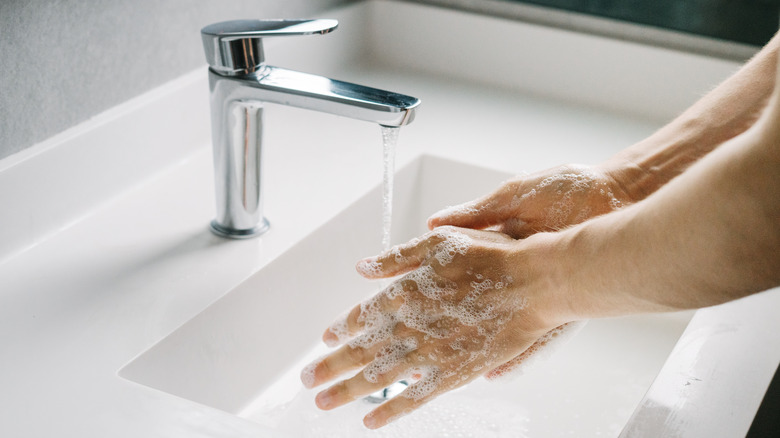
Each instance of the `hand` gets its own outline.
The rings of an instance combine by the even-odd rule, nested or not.
[[[341,320],[333,324],[323,335],[323,341],[332,346],[347,343],[334,352],[306,367],[301,379],[308,388],[330,381],[348,371],[362,368],[362,372],[319,393],[315,401],[321,409],[332,409],[381,389],[403,378],[413,382],[403,393],[381,405],[365,417],[364,424],[370,428],[378,428],[414,410],[442,393],[458,387],[511,361],[549,331],[566,321],[545,317],[548,304],[556,302],[552,293],[541,293],[541,286],[550,283],[545,279],[537,282],[526,260],[531,240],[518,241],[498,232],[443,227],[376,257],[366,259],[358,263],[357,270],[366,278],[382,278],[405,274],[377,295],[355,307]]]
[[[555,231],[583,222],[587,219],[613,211],[634,202],[619,181],[620,171],[607,171],[608,166],[597,168],[579,165],[567,165],[527,175],[521,175],[504,183],[494,192],[480,199],[440,211],[429,218],[428,225],[430,229],[445,225],[449,225],[479,229],[495,226],[502,232],[516,238],[525,238],[538,232]],[[499,378],[524,366],[536,355],[547,350],[552,342],[561,342],[562,338],[569,338],[581,329],[585,322],[564,324],[551,330],[516,357],[485,375],[489,379]],[[615,169],[623,169],[623,163],[610,163]]]
[[[494,192],[480,199],[440,211],[429,218],[428,225],[430,229],[445,225],[479,229],[496,226],[498,230],[515,238],[524,238],[538,232],[555,231],[583,222],[587,219],[613,211],[633,202],[618,180],[610,173],[599,168],[579,165],[567,165],[527,175],[522,175],[505,182]]]

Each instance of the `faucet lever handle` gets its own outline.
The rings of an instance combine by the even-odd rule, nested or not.
[[[222,74],[233,75],[250,73],[259,69],[264,64],[264,55],[262,43],[262,38],[276,36],[312,35],[325,34],[335,30],[339,21],[331,19],[302,20],[235,20],[215,23],[200,29],[206,58],[211,68]]]

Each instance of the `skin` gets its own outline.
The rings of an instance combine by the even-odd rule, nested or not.
[[[529,353],[544,335],[571,321],[609,316],[699,308],[727,302],[780,285],[780,90],[773,89],[777,76],[777,37],[739,72],[658,133],[595,168],[568,166],[514,179],[487,196],[458,209],[443,211],[428,220],[434,231],[386,253],[358,262],[358,271],[368,278],[400,277],[370,302],[352,308],[337,334],[332,326],[322,337],[330,345],[377,333],[384,327],[370,323],[375,315],[390,315],[390,336],[362,346],[348,343],[310,366],[314,378],[305,380],[310,388],[336,379],[349,370],[374,367],[392,346],[405,345],[395,360],[372,379],[364,372],[320,392],[315,401],[320,408],[332,409],[377,390],[401,378],[417,379],[432,389],[417,397],[401,394],[379,406],[364,418],[364,425],[374,429],[412,411],[441,394],[499,369]],[[489,309],[489,318],[474,321],[453,310],[470,299],[481,310]],[[455,236],[470,243],[442,258],[442,246]],[[403,317],[404,310],[413,305],[426,310],[424,323]],[[422,272],[433,286],[438,295],[421,286]],[[561,195],[572,208],[561,208]],[[548,219],[551,210],[558,212],[553,222]]]
[[[738,71],[674,120],[649,137],[622,151],[603,163],[593,166],[571,164],[545,170],[529,175],[516,177],[506,182],[495,191],[477,200],[464,204],[460,210],[447,209],[433,215],[427,222],[430,229],[445,225],[481,229],[494,226],[516,238],[523,238],[540,231],[553,231],[614,210],[610,204],[611,198],[596,191],[584,190],[574,193],[572,214],[556,227],[546,223],[546,210],[560,200],[556,186],[548,185],[536,195],[512,204],[514,196],[528,193],[548,178],[559,179],[563,175],[581,176],[589,175],[593,178],[592,187],[611,192],[622,206],[641,201],[687,169],[691,165],[720,145],[742,133],[755,124],[765,107],[774,88],[780,41],[780,33],[774,36],[767,45]],[[590,213],[580,215],[587,208]]]

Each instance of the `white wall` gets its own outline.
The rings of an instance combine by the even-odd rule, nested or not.
[[[115,0],[84,1],[71,0],[0,0],[0,159],[40,142],[105,110],[205,64],[199,32],[200,28],[209,23],[234,18],[293,18],[314,16],[322,10],[351,0]]]

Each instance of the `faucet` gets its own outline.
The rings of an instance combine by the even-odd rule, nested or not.
[[[267,102],[314,110],[376,123],[385,126],[396,127],[408,124],[413,120],[420,101],[413,97],[272,66],[265,63],[262,41],[263,37],[328,34],[339,26],[336,20],[317,19],[313,20],[236,20],[211,24],[200,30],[209,70],[210,103],[217,211],[216,217],[211,223],[211,230],[218,235],[230,238],[247,238],[259,235],[268,230],[270,224],[263,215],[262,196],[262,165],[263,104]]]

